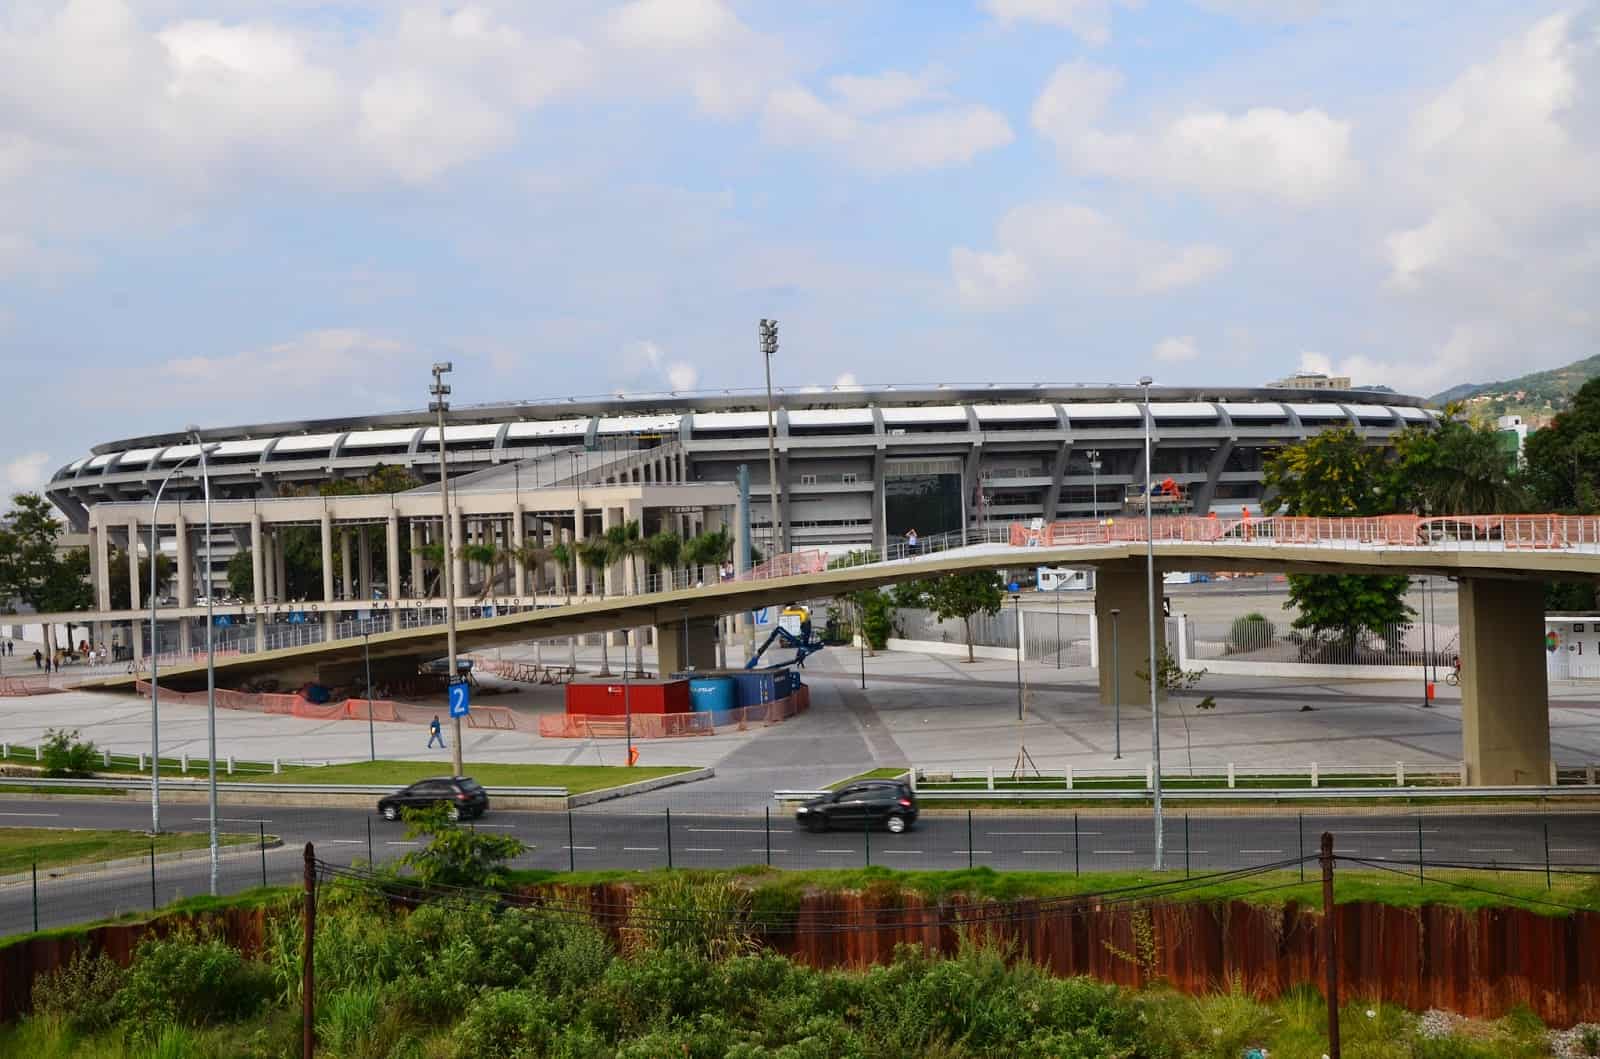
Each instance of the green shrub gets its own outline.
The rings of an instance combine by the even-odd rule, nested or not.
[[[559,1019],[551,1001],[545,996],[525,991],[496,991],[480,997],[467,1011],[464,1019],[456,1027],[451,1038],[461,1059],[531,1059],[549,1054],[557,1033]]]
[[[92,741],[86,742],[79,739],[80,732],[75,729],[70,732],[53,728],[46,731],[41,746],[44,775],[48,777],[68,777],[77,778],[90,776],[94,772],[97,749]]]
[[[380,1000],[381,986],[374,982],[342,989],[319,996],[315,1018],[318,1042],[332,1055],[351,1056],[371,1053],[371,1043],[382,1019]]]
[[[636,950],[645,948],[683,952],[701,959],[714,961],[755,950],[755,940],[750,923],[750,890],[722,877],[702,882],[685,875],[674,875],[635,894],[629,913],[627,937]]]
[[[400,862],[413,871],[418,881],[427,886],[498,888],[506,884],[506,863],[525,852],[526,845],[514,837],[469,829],[452,820],[447,806],[435,805],[427,808],[405,811],[407,839],[427,838],[426,845],[403,856]]]
[[[1229,641],[1231,651],[1238,652],[1253,650],[1268,646],[1275,641],[1276,632],[1274,624],[1259,612],[1253,612],[1233,620],[1230,628]]]
[[[189,931],[180,931],[164,939],[148,939],[140,943],[115,1000],[118,1019],[136,1031],[175,1025],[195,1026],[245,1017],[254,1013],[270,998],[274,983],[267,967],[244,959],[239,952],[219,939],[202,939]]]
[[[92,957],[80,949],[67,963],[36,978],[32,989],[33,1009],[38,1015],[60,1017],[69,1027],[82,1032],[95,1032],[111,1026],[117,1018],[116,995],[123,985],[124,970],[104,952]]]

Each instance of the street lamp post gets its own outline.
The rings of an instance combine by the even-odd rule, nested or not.
[[[450,362],[434,363],[431,370],[434,381],[429,391],[433,398],[429,410],[437,414],[440,484],[444,552],[442,564],[446,603],[447,647],[447,685],[453,685],[457,680],[455,596],[453,550],[445,435],[445,414],[448,409],[447,397],[452,388],[442,380],[454,368]],[[454,775],[462,775],[464,771],[462,759],[462,725],[459,717],[452,717],[452,766]]]
[[[1110,609],[1112,636],[1113,698],[1114,714],[1114,759],[1120,760],[1122,756],[1120,750],[1120,675],[1118,629],[1118,621],[1120,614],[1120,608]]]
[[[857,606],[858,614],[858,623],[857,635],[860,658],[860,676],[861,690],[866,690],[866,677],[865,664],[867,640],[865,628],[864,605],[858,602]]]
[[[1060,671],[1061,665],[1060,607],[1061,578],[1058,576],[1053,579],[1054,585],[1055,623],[1056,655],[1056,668]]]
[[[157,528],[159,503],[166,487],[177,473],[191,457],[185,457],[163,478],[153,501],[150,534],[150,643],[152,716],[151,727],[152,763],[151,796],[152,834],[160,834],[159,761],[159,648],[157,614],[158,567],[159,547]],[[136,563],[136,549],[130,541],[130,563]]]
[[[219,873],[218,819],[216,760],[215,674],[214,663],[214,603],[211,496],[208,469],[208,448],[201,440],[198,427],[191,427],[190,432],[198,446],[205,507],[205,577],[206,603],[207,691],[209,841],[209,894],[214,897],[218,895]]]
[[[1023,676],[1022,671],[1023,645],[1023,627],[1020,612],[1020,593],[1017,589],[1017,585],[1013,582],[1012,589],[1012,597],[1016,622],[1017,645],[1016,654],[1017,688],[1017,718],[1020,724],[1024,718]]]
[[[766,377],[768,432],[769,492],[771,539],[771,558],[776,556],[782,549],[782,530],[778,504],[778,487],[775,456],[775,413],[773,404],[771,378],[771,363],[778,350],[778,321],[762,318],[759,327],[760,343],[764,358]]]
[[[1154,870],[1163,869],[1164,850],[1159,724],[1158,674],[1158,645],[1156,629],[1156,594],[1153,539],[1151,429],[1150,387],[1153,381],[1148,375],[1138,379],[1143,391],[1144,442],[1146,487],[1144,497],[1147,549],[1147,609],[1149,645],[1149,691],[1151,699],[1152,739],[1152,784],[1154,819]]]
[[[1092,512],[1094,520],[1098,525],[1098,495],[1097,476],[1102,464],[1099,450],[1089,450],[1087,454],[1092,478]]]

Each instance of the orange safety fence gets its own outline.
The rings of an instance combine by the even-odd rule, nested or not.
[[[426,724],[441,711],[436,708],[385,700],[348,699],[337,702],[313,703],[297,694],[243,692],[218,688],[215,694],[217,707],[320,720],[368,720],[369,709],[372,720],[389,723]],[[507,707],[477,706],[465,718],[470,729],[516,730],[520,727],[516,713]],[[206,705],[206,692],[183,692],[161,689],[162,701],[187,705]],[[147,681],[136,681],[138,693],[148,695],[151,687]]]
[[[788,697],[753,706],[726,711],[708,711],[662,714],[636,713],[630,718],[614,715],[548,714],[539,717],[539,735],[548,738],[624,738],[643,739],[714,735],[719,730],[743,731],[753,727],[777,724],[809,708],[809,688],[803,685]]]

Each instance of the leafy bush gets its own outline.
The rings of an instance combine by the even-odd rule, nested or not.
[[[453,1042],[461,1059],[531,1059],[549,1054],[557,1033],[558,1019],[554,1006],[547,997],[525,991],[496,991],[482,997],[471,1006],[453,1033]]]
[[[246,959],[220,939],[202,939],[192,931],[181,930],[166,938],[141,941],[115,1000],[118,1019],[137,1031],[172,1025],[195,1026],[250,1016],[268,1001],[274,988],[270,973],[264,965]]]
[[[1231,652],[1241,652],[1259,649],[1270,645],[1275,641],[1276,633],[1275,625],[1259,612],[1253,612],[1235,619],[1230,627],[1229,642]]]
[[[426,886],[497,888],[506,884],[506,862],[522,854],[527,846],[515,837],[471,830],[450,819],[449,808],[443,805],[405,811],[407,839],[427,838],[427,844],[420,849],[409,852],[400,860],[403,865],[413,870],[418,880]]]
[[[698,881],[683,875],[675,875],[636,894],[630,908],[627,936],[635,947],[682,952],[706,960],[720,960],[756,948],[749,921],[750,891],[725,879]]]
[[[45,775],[49,777],[65,777],[78,778],[90,776],[94,771],[97,748],[91,740],[87,742],[79,740],[80,732],[75,729],[69,732],[52,728],[46,731],[41,747]]]
[[[33,1008],[39,1015],[60,1017],[69,1027],[84,1032],[94,1032],[111,1026],[117,1018],[116,995],[123,985],[124,970],[104,952],[91,957],[81,949],[65,964],[36,978],[32,990]]]

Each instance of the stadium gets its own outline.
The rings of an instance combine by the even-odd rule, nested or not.
[[[913,529],[923,535],[1021,520],[1088,517],[1118,513],[1144,483],[1144,391],[1126,386],[933,384],[774,389],[775,443],[783,549],[876,547]],[[751,529],[756,540],[771,540],[766,393],[760,390],[724,390],[455,406],[443,434],[452,480],[492,469],[518,468],[522,487],[551,483],[662,450],[681,464],[680,481],[733,482],[742,464],[751,476]],[[1153,476],[1181,491],[1185,511],[1226,514],[1261,504],[1263,459],[1275,448],[1329,427],[1349,426],[1376,445],[1408,425],[1431,421],[1421,399],[1376,391],[1152,387],[1149,397]],[[363,476],[380,464],[407,468],[424,483],[438,481],[438,435],[431,413],[419,411],[202,429],[204,441],[220,443],[209,458],[214,499],[254,499],[275,496],[280,488]],[[171,499],[197,499],[201,493],[192,438],[183,432],[103,442],[54,474],[46,490],[79,531],[96,503],[148,501],[176,463],[190,461],[167,488]]]

